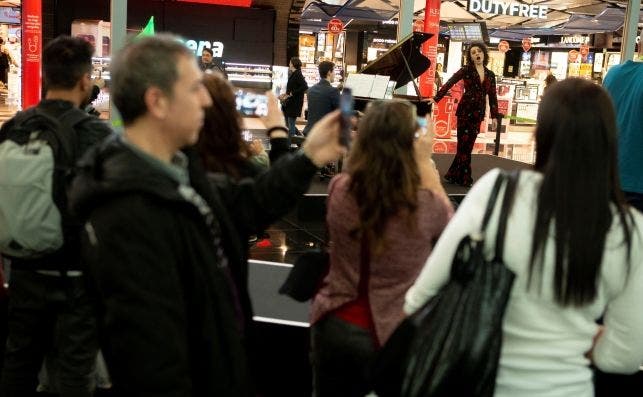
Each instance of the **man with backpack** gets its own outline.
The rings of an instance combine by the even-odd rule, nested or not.
[[[0,384],[0,396],[35,396],[38,372],[46,355],[57,361],[56,372],[49,375],[58,381],[57,388],[61,396],[92,396],[92,375],[97,353],[95,318],[82,276],[79,242],[80,227],[67,210],[66,188],[75,170],[74,165],[85,150],[110,134],[108,125],[81,110],[87,105],[93,86],[91,78],[93,46],[82,39],[62,36],[51,41],[43,50],[43,79],[46,97],[36,106],[19,113],[0,128],[0,252],[11,260],[9,314],[9,333]]]

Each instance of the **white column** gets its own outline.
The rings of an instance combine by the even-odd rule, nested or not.
[[[414,0],[400,0],[399,16],[397,34],[397,38],[398,42],[405,37],[412,33],[413,26]]]
[[[623,31],[624,36],[621,45],[621,63],[622,63],[628,60],[632,60],[634,55],[635,42],[637,37],[637,30],[641,5],[641,0],[629,0],[626,8],[625,25]]]
[[[400,0],[400,5],[398,17],[397,40],[399,42],[404,38],[412,33],[413,29],[413,24],[414,0]],[[398,88],[395,92],[397,94],[407,95],[407,86]]]
[[[127,0],[111,0],[110,5],[111,33],[111,58],[113,59],[117,52],[124,47],[126,38],[127,16]],[[114,105],[110,95],[110,121],[114,126],[115,120],[118,124],[121,119]],[[120,131],[120,127],[115,129]]]

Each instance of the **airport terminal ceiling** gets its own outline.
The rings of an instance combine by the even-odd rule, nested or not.
[[[441,21],[484,21],[490,29],[534,28],[545,29],[562,26],[566,23],[575,21],[575,25],[583,24],[596,30],[612,31],[616,21],[623,19],[628,0],[536,0],[519,3],[542,7],[547,7],[546,18],[538,18],[504,15],[494,15],[482,12],[468,11],[470,2],[478,3],[489,1],[495,3],[508,3],[512,0],[462,0],[460,1],[442,1],[441,10]],[[346,23],[352,19],[356,22],[380,22],[384,20],[393,20],[397,18],[400,0],[309,0],[301,1],[295,0],[291,12],[291,23],[293,14],[299,16],[302,27],[316,30],[324,27],[329,19],[335,16],[341,19]],[[414,9],[414,14],[422,19],[426,0],[415,0]]]

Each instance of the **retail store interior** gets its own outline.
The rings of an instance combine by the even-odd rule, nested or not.
[[[223,69],[240,97],[247,92],[260,94],[270,90],[277,96],[285,93],[289,75],[288,62],[293,56],[301,59],[303,75],[309,88],[319,82],[318,63],[329,60],[335,64],[333,87],[350,87],[362,109],[368,102],[399,97],[418,103],[431,97],[464,64],[466,47],[473,41],[483,41],[489,49],[489,69],[495,73],[499,113],[504,115],[498,132],[492,129],[492,118],[487,114],[473,149],[474,181],[491,168],[520,169],[531,167],[535,160],[534,128],[539,104],[549,78],[579,77],[600,84],[612,67],[637,56],[636,46],[626,51],[625,44],[640,36],[643,25],[643,5],[639,0],[637,12],[631,13],[632,0],[536,0],[505,7],[486,0],[440,1],[437,8],[426,12],[427,0],[257,0],[183,1],[129,0],[125,25],[129,34],[141,33],[153,16],[157,32],[167,31],[179,34],[198,59],[204,47],[211,49],[216,63]],[[293,341],[290,350],[268,343],[261,347],[265,356],[281,356],[280,366],[266,366],[262,376],[270,380],[266,395],[310,395],[311,379],[308,364],[308,336],[300,331],[308,326],[308,303],[300,304],[275,293],[296,258],[311,248],[323,247],[326,241],[324,214],[328,178],[318,177],[294,212],[275,224],[250,249],[250,287],[257,318],[262,324],[264,338]],[[115,50],[109,6],[117,0],[43,0],[43,24],[43,42],[63,33],[84,38],[95,45],[92,76],[100,92],[92,105],[104,120],[114,120],[109,98],[111,57]],[[22,35],[21,0],[0,2],[0,78],[0,125],[22,108],[22,85],[38,83],[22,79]],[[456,152],[456,107],[464,89],[457,86],[429,114],[435,122],[434,160],[443,175]],[[426,30],[426,18],[438,20],[435,45],[429,49],[418,44],[406,46],[431,61],[429,67],[416,75],[405,62],[411,59],[409,54],[396,58],[393,66],[385,58],[393,58],[404,40]],[[271,144],[260,117],[247,114],[243,117],[245,139],[260,138],[268,151]],[[460,202],[470,188],[449,184],[446,191],[454,202]],[[295,125],[302,131],[306,124],[307,100]],[[289,393],[283,393],[280,382],[289,382]],[[399,86],[399,81],[406,72],[406,83]],[[629,12],[638,18],[627,23]],[[641,387],[643,379],[640,375],[635,387]],[[634,24],[634,36],[626,32]]]

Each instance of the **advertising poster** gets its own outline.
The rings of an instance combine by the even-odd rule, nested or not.
[[[22,37],[23,41],[22,48],[22,107],[26,108],[36,104],[40,101],[41,81],[42,36],[42,12],[40,0],[24,0],[22,3],[23,18],[22,25]]]
[[[565,52],[553,52],[551,55],[551,67],[550,69],[552,73],[558,80],[564,80],[567,76],[568,54]]]
[[[435,137],[438,138],[448,139],[451,135],[451,130],[456,128],[456,124],[452,125],[452,119],[451,114],[455,113],[454,98],[446,96],[433,108],[433,114],[435,121]]]

